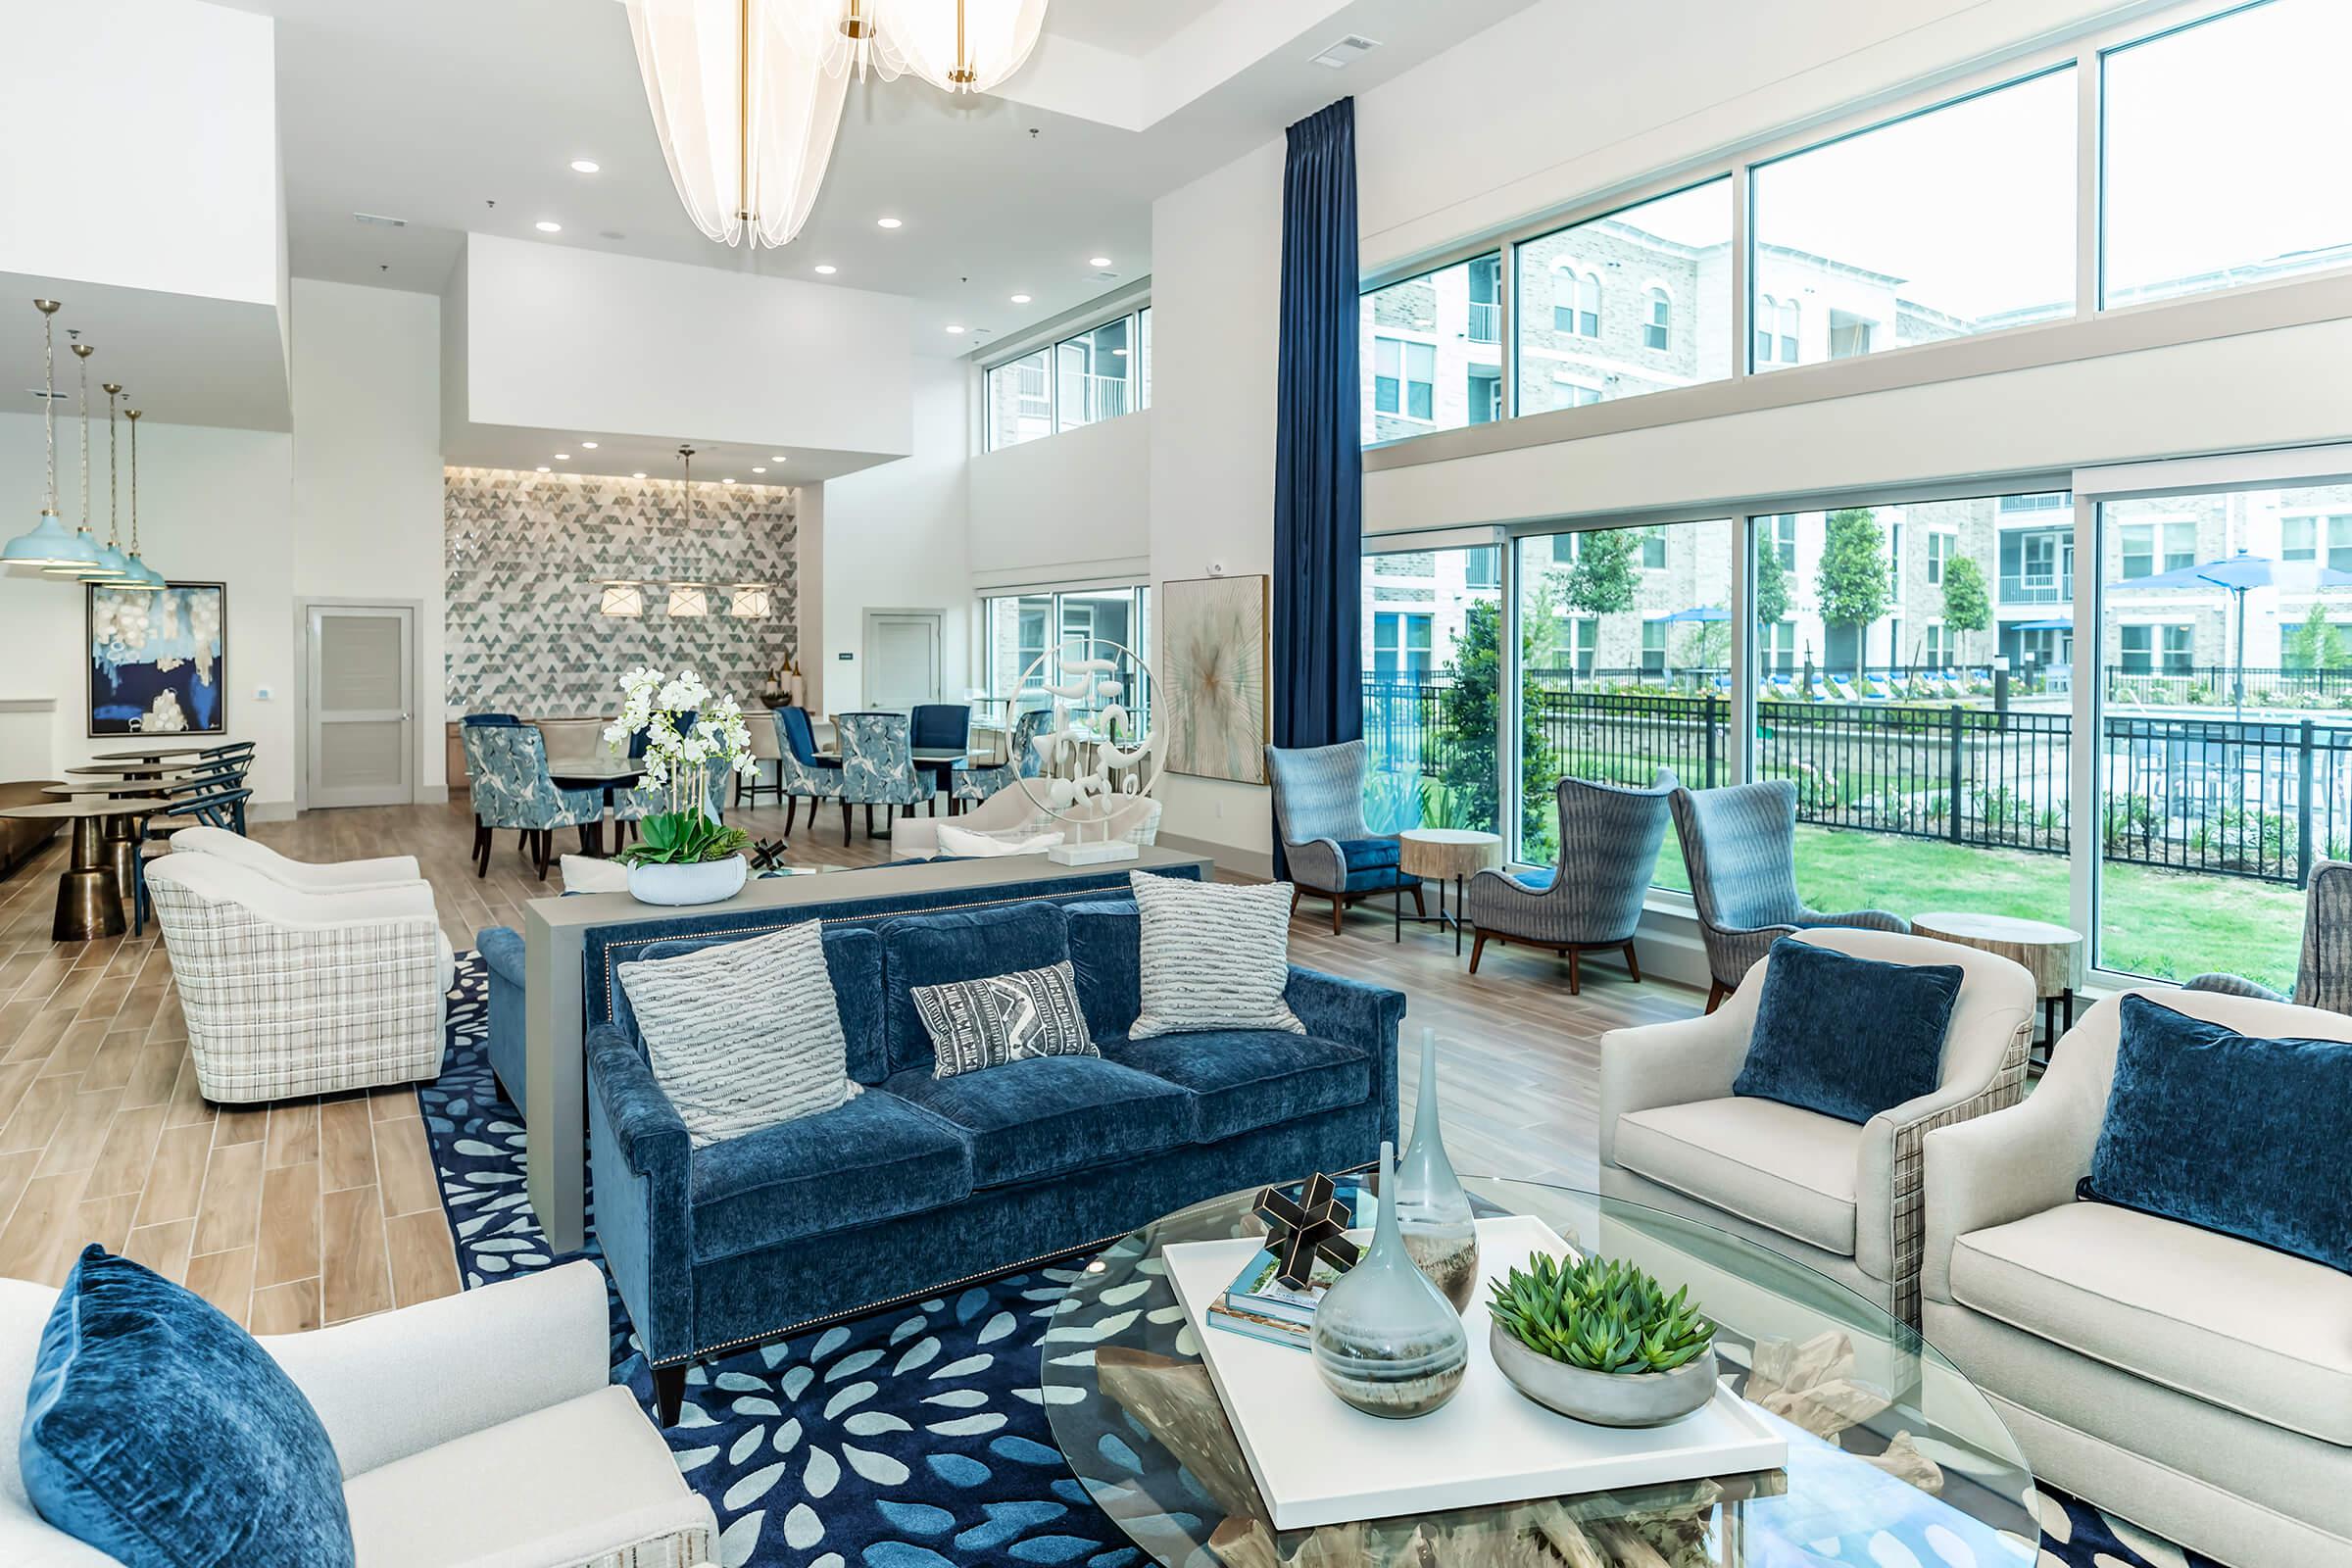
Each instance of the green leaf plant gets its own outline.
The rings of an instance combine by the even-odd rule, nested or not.
[[[640,841],[619,852],[615,858],[629,865],[683,864],[718,860],[740,854],[750,841],[750,835],[742,829],[725,827],[698,810],[651,814],[640,822]]]
[[[1628,1262],[1588,1257],[1570,1263],[1539,1253],[1526,1271],[1513,1266],[1504,1279],[1491,1283],[1490,1311],[1494,1321],[1529,1349],[1572,1367],[1607,1374],[1671,1373],[1709,1349],[1716,1326],[1687,1300],[1687,1286],[1667,1297],[1655,1277]]]

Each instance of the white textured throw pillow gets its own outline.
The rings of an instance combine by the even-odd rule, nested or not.
[[[862,1091],[848,1075],[846,1039],[823,951],[821,922],[810,918],[767,937],[713,945],[677,957],[621,963],[616,970],[636,1016],[656,1080],[677,1110],[696,1149],[838,1106]]]
[[[1060,830],[1040,832],[1025,828],[1004,832],[964,829],[942,823],[936,831],[941,855],[964,858],[998,858],[1048,851],[1064,841]]]
[[[1141,1013],[1129,1033],[1132,1039],[1212,1029],[1275,1029],[1304,1034],[1305,1029],[1284,1001],[1289,977],[1288,941],[1292,886],[1287,883],[1237,885],[1198,882],[1138,871],[1129,873],[1140,913]]]

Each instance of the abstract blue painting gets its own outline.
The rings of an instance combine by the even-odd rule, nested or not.
[[[161,591],[131,591],[93,583],[87,586],[86,614],[90,663],[88,735],[161,734],[224,735],[225,585],[173,582]]]

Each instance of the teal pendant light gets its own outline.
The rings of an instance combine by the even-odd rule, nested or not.
[[[138,468],[136,433],[142,411],[128,408],[123,416],[130,423],[130,511],[133,535],[126,563],[126,574],[116,586],[127,591],[147,592],[160,591],[168,585],[166,579],[147,564],[140,554],[138,505]]]
[[[54,442],[54,361],[53,317],[60,308],[58,301],[42,299],[33,301],[43,318],[45,377],[44,416],[47,462],[44,503],[36,526],[0,546],[0,564],[43,567],[76,563],[73,535],[65,530],[58,516]]]
[[[70,329],[70,350],[80,363],[81,479],[82,519],[71,541],[73,562],[44,566],[44,574],[63,579],[85,581],[112,581],[116,576],[101,564],[101,549],[89,526],[91,494],[89,448],[89,414],[87,365],[95,347],[78,341],[78,332]]]

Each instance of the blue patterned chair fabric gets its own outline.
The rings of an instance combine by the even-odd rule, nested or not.
[[[474,813],[482,826],[495,830],[514,829],[540,831],[599,821],[605,807],[602,790],[560,790],[549,776],[543,734],[534,726],[469,726],[463,731]]]
[[[1623,949],[1634,977],[1640,979],[1632,945],[1671,810],[1668,799],[1679,783],[1672,770],[1659,769],[1648,788],[1635,789],[1563,777],[1557,784],[1558,850],[1555,867],[1513,874],[1492,868],[1477,873],[1465,888],[1465,915],[1477,930],[1470,969],[1476,974],[1481,952],[1490,938],[1560,949],[1570,956],[1570,993],[1581,992],[1580,949]]]
[[[2352,863],[2321,859],[2314,867],[2309,883],[2299,960],[2291,999],[2250,979],[2228,973],[2203,973],[2186,982],[2185,989],[2249,997],[2352,1014]]]
[[[668,787],[640,783],[614,795],[613,815],[618,821],[639,821],[648,816],[663,813],[670,809]],[[705,811],[712,820],[723,822],[728,783],[733,771],[724,759],[713,759],[706,761]]]
[[[780,759],[780,777],[787,796],[816,801],[838,799],[843,794],[840,760],[822,757],[815,747],[811,723],[806,710],[795,706],[772,710],[771,716],[777,731]]]
[[[953,770],[951,793],[953,801],[974,804],[984,802],[1011,785],[1017,777],[1042,777],[1043,763],[1032,743],[1052,716],[1048,710],[1036,710],[1020,714],[1008,737],[1007,762],[981,766],[962,765]]]
[[[1375,835],[1364,818],[1362,801],[1367,761],[1364,742],[1357,740],[1320,748],[1264,748],[1275,811],[1295,884],[1322,895],[1348,898],[1398,888],[1417,888],[1420,881],[1397,870],[1400,847],[1396,837]]]
[[[835,715],[841,758],[842,799],[845,803],[873,806],[909,806],[934,799],[936,791],[930,774],[914,765],[909,718],[906,714],[886,712],[854,712]]]
[[[1807,927],[1849,927],[1909,933],[1909,921],[1887,911],[1868,909],[1831,913],[1813,909],[1804,903],[1796,888],[1793,859],[1796,802],[1795,786],[1788,780],[1769,780],[1695,792],[1678,786],[1671,795],[1671,805],[1711,971],[1710,1008],[1731,991],[1780,937]]]
[[[1063,1255],[1217,1193],[1357,1164],[1396,1132],[1396,1034],[1405,999],[1397,993],[1293,967],[1286,1000],[1309,1032],[1213,1031],[1141,1041],[1126,1038],[1140,1008],[1139,922],[1132,899],[1100,894],[1069,904],[1041,899],[888,918],[867,928],[828,923],[823,945],[860,1095],[839,1107],[697,1150],[653,1075],[624,991],[586,1038],[591,1158],[599,1238],[620,1296],[655,1369],[664,1420],[673,1419],[689,1363],[939,1290],[947,1282]],[[941,1080],[909,989],[1068,961],[1100,1056],[1040,1056]],[[709,936],[649,945],[639,956],[654,960],[708,945]]]
[[[465,726],[512,727],[519,725],[521,721],[517,715],[502,712],[480,712],[464,715],[462,722]]]

